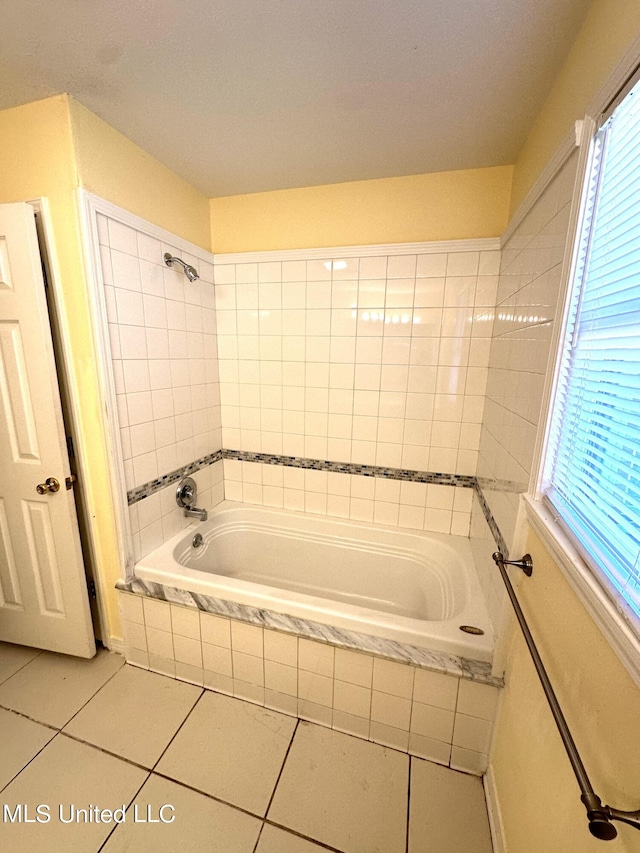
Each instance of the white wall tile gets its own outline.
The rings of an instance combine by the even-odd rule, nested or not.
[[[389,726],[405,731],[408,735],[411,715],[411,700],[373,690],[372,694],[371,711],[371,720]]]
[[[228,677],[232,677],[233,672],[231,650],[229,649],[203,642],[202,647],[203,665],[205,670],[217,673]]]
[[[449,765],[451,754],[451,744],[440,741],[411,732],[409,738],[409,750],[410,754],[447,766]]]
[[[374,690],[401,697],[411,699],[413,692],[414,667],[389,661],[377,657],[374,661],[373,676],[373,686]]]
[[[332,678],[321,675],[315,672],[299,669],[298,672],[298,695],[300,700],[328,707],[332,707],[334,682]]]
[[[276,692],[294,697],[296,697],[298,692],[298,672],[297,667],[284,664],[269,660],[265,660],[264,665],[264,669],[265,687]]]
[[[232,650],[232,661],[234,682],[237,679],[258,686],[264,687],[264,661],[262,657],[257,657],[237,651]],[[238,624],[234,622],[232,625]]]
[[[335,678],[344,682],[368,688],[371,688],[373,675],[373,662],[374,660],[372,656],[349,650],[335,649]]]
[[[264,653],[265,659],[290,666],[296,667],[298,662],[298,640],[296,636],[265,629],[264,634]]]
[[[300,669],[313,673],[328,677],[333,677],[334,673],[334,648],[327,644],[320,643],[305,639],[300,638],[298,642],[298,664]]]
[[[411,732],[440,741],[451,743],[453,734],[454,720],[454,712],[428,705],[413,701],[410,728]]]
[[[353,715],[334,708],[332,718],[332,728],[367,740],[369,736],[370,723],[369,719]]]
[[[194,454],[203,455],[217,449],[208,438],[216,442],[215,431],[203,426],[201,402],[205,379],[204,338],[202,332],[206,318],[210,326],[207,337],[214,353],[216,348],[215,312],[208,318],[205,303],[214,308],[213,288],[209,288],[206,297],[200,287],[185,288],[181,272],[162,267],[162,251],[172,249],[153,238],[106,217],[100,217],[102,273],[111,331],[117,344],[113,349],[113,368],[121,427],[131,428],[122,434],[127,489],[145,483],[194,459]],[[133,542],[136,560],[180,529],[180,520],[174,509],[161,519],[148,517],[153,501],[148,500]],[[221,424],[217,386],[212,383],[209,398],[209,422]],[[171,420],[177,410],[184,418],[174,423],[181,435],[173,436]],[[200,266],[205,281],[207,265],[192,258],[191,262]],[[181,425],[193,417],[190,429],[185,433]],[[212,373],[217,383],[217,371],[213,362]],[[163,655],[151,655],[155,659],[161,660]],[[213,268],[208,265],[210,279]]]
[[[370,719],[372,691],[365,687],[340,681],[336,679],[334,683],[333,700],[333,705],[334,709],[354,716]]]

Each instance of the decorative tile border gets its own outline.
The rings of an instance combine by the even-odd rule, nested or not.
[[[478,485],[483,489],[502,492],[513,493],[521,493],[526,492],[529,483],[507,480],[482,477],[477,478]]]
[[[217,450],[182,467],[133,489],[127,492],[127,501],[130,506],[146,498],[170,484],[175,482],[222,459],[222,450]]]
[[[232,459],[242,461],[308,469],[380,478],[472,488],[477,484],[475,476],[449,474],[352,463],[347,463],[307,458],[227,449],[222,449],[222,459]]]
[[[508,558],[508,548],[483,493],[483,487],[499,485],[502,491],[502,484],[468,475],[460,475],[341,462],[228,449],[221,449],[198,459],[182,467],[126,492],[129,507],[171,484],[199,470],[224,459],[331,472],[387,479],[443,485],[474,489],[478,497],[485,518],[499,550]],[[505,483],[507,491],[515,491],[515,483]]]
[[[487,502],[480,483],[476,481],[475,487],[475,491],[478,498],[486,521],[492,534],[498,549],[505,558],[509,559],[509,549]]]
[[[118,581],[116,588],[123,591],[198,609],[205,612],[311,639],[341,648],[365,652],[393,661],[412,664],[417,667],[499,687],[503,686],[503,680],[492,676],[490,663],[415,646],[327,625],[281,613],[228,601],[137,578],[126,581]]]

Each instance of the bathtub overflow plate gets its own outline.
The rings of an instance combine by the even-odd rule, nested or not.
[[[460,630],[466,633],[474,635],[484,635],[485,631],[480,628],[474,626],[464,625],[459,626]]]
[[[199,533],[195,534],[192,540],[192,547],[197,549],[203,545],[203,539],[202,534]]]

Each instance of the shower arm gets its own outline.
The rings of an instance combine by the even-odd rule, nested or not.
[[[623,811],[607,805],[603,805],[592,786],[536,646],[506,570],[505,565],[511,565],[520,568],[529,578],[533,573],[533,565],[531,557],[528,553],[520,560],[506,560],[500,551],[493,553],[493,559],[500,571],[510,599],[547,699],[564,746],[581,791],[581,799],[586,809],[591,834],[601,840],[613,840],[617,835],[617,830],[610,821],[617,820],[640,830],[640,809],[633,811]]]
[[[181,265],[185,274],[186,274],[190,281],[196,280],[199,276],[196,269],[192,265],[188,264],[180,258],[176,256],[174,256],[167,252],[164,255],[164,261],[167,266],[171,266],[172,263],[176,262]]]

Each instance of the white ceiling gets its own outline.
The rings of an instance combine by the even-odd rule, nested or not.
[[[66,91],[210,197],[346,181],[513,163],[589,6],[589,0],[21,0],[3,3],[0,33],[0,109]]]

